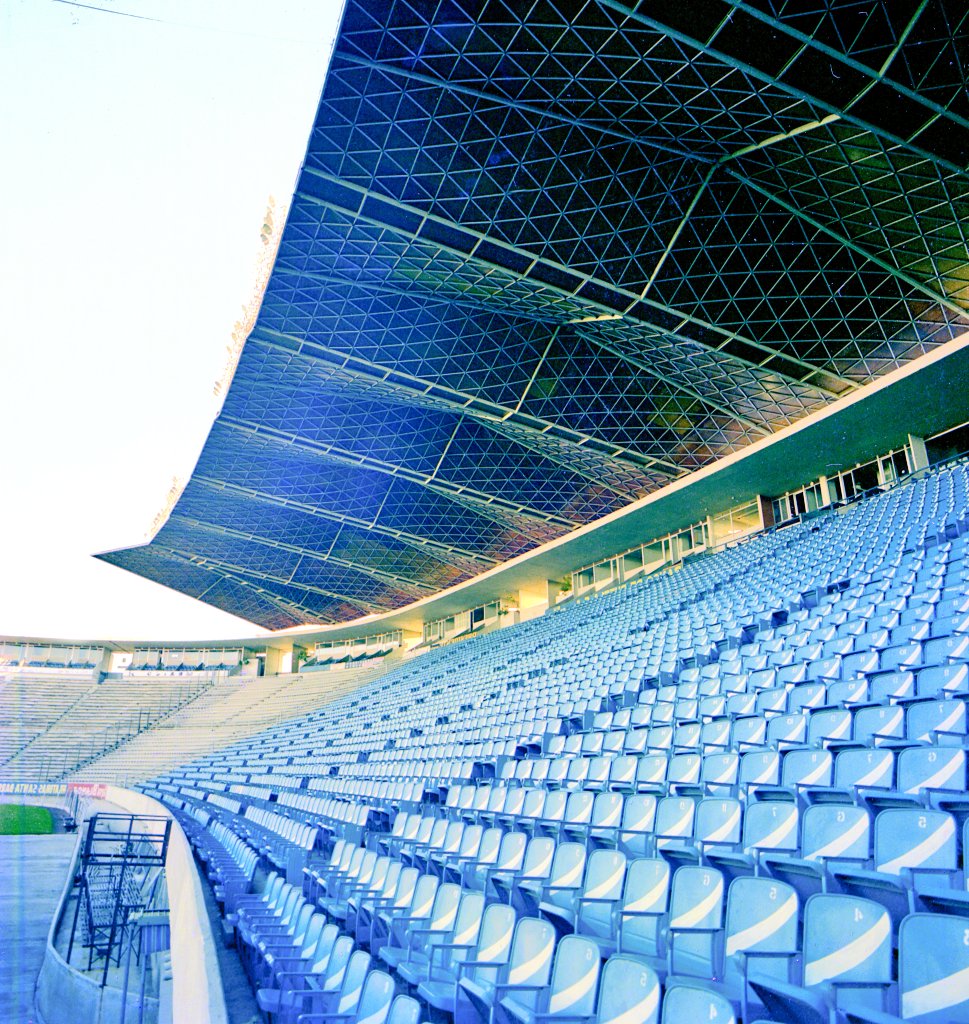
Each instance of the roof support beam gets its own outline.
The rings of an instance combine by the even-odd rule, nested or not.
[[[964,173],[965,168],[943,154],[919,144],[917,140],[924,127],[941,117],[952,122],[953,131],[969,127],[964,119],[931,100],[887,78],[880,79],[878,72],[798,31],[791,26],[739,0],[719,0],[724,15],[712,31],[703,39],[649,14],[650,6],[641,0],[631,4],[613,0],[598,0],[603,6],[640,24],[671,37],[792,96],[830,113],[838,114],[856,125],[883,137],[957,173]],[[766,24],[800,44],[800,49],[788,62],[788,67],[807,49],[813,50],[852,77],[863,76],[872,80],[847,102],[837,106],[799,87],[785,83],[782,72],[773,74],[755,65],[756,54],[743,52],[735,43],[728,49],[718,48],[717,41],[723,28],[738,9],[748,17]],[[908,139],[893,131],[891,110],[888,106],[876,122],[853,113],[852,109],[877,81],[887,84],[910,104],[919,104],[926,110],[925,124]]]
[[[591,338],[592,342],[617,358],[667,384],[671,387],[693,397],[710,409],[742,424],[749,429],[763,436],[769,436],[772,432],[768,427],[743,415],[736,410],[711,399],[694,389],[670,381],[658,373],[644,361],[606,342]]]
[[[269,439],[277,443],[300,450],[320,458],[330,459],[341,464],[361,467],[386,475],[403,479],[472,508],[477,512],[506,526],[511,525],[501,512],[507,512],[572,529],[578,526],[580,522],[536,510],[524,505],[457,484],[436,480],[434,474],[423,474],[368,456],[361,455],[328,443],[311,441],[303,437],[278,430],[256,422],[243,420],[222,414],[219,422],[239,432]],[[454,431],[460,426],[460,419]]]
[[[214,491],[224,491],[233,495],[257,500],[281,507],[293,508],[307,514],[369,532],[391,537],[419,550],[428,550],[436,557],[450,564],[456,559],[474,562],[476,571],[481,572],[499,563],[496,559],[465,549],[339,513],[313,505],[233,483],[193,473],[192,481]]]
[[[244,579],[249,576],[257,577],[268,582],[359,606],[369,612],[375,614],[385,614],[394,610],[393,606],[379,605],[361,598],[339,593],[307,584],[296,583],[284,578],[267,573],[258,573],[244,567],[209,556],[186,551],[164,544],[156,538],[152,543],[153,547],[165,553],[176,555],[197,566],[212,566],[221,572]]]
[[[708,160],[694,152],[665,143],[645,139],[633,133],[589,119],[576,118],[556,110],[521,101],[496,93],[470,87],[431,75],[344,51],[338,50],[334,52],[334,59],[339,59],[389,75],[439,88],[445,91],[505,107],[602,135],[606,135],[700,163],[708,163]]]
[[[209,572],[216,577],[212,584],[195,599],[205,601],[205,596],[219,581],[226,580],[253,592],[280,610],[302,622],[316,622],[335,623],[341,620],[321,616],[318,610],[287,600],[273,591],[268,590],[237,574],[220,568],[212,563],[202,564],[172,549],[157,547],[155,551],[164,558]]]
[[[697,316],[659,301],[554,262],[540,259],[532,253],[402,202],[392,197],[305,166],[296,197],[414,240],[422,240],[425,223],[441,226],[458,236],[466,236],[470,244],[466,250],[429,236],[426,241],[467,261],[476,261],[530,281],[581,304],[612,314],[617,313],[643,323],[655,330],[655,326],[634,311],[638,305],[644,305],[681,321],[675,328],[662,328],[664,334],[682,337],[711,351],[717,351],[734,340],[764,354],[763,363],[776,356],[784,364],[795,365],[804,370],[804,379],[772,367],[768,372],[801,385],[814,373],[836,381],[841,386],[836,392],[815,383],[809,385],[833,395],[855,388],[857,384],[830,371]],[[363,211],[368,199],[403,212],[418,225],[413,230]],[[477,256],[476,251],[483,243],[496,252],[507,251],[511,257],[507,266]],[[690,336],[687,325],[693,325],[723,338],[722,345],[712,345]],[[342,193],[359,197],[355,205],[326,194],[327,185]],[[575,287],[571,289],[546,281],[548,275],[575,280]],[[761,363],[731,353],[729,358],[761,370]],[[319,181],[321,194],[305,190],[309,179]],[[595,291],[592,298],[580,294],[587,285]],[[523,272],[515,269],[525,258],[529,264]],[[614,295],[614,303],[606,302],[604,295]],[[546,275],[535,273],[537,268],[545,268]]]
[[[192,528],[243,541],[252,542],[286,551],[310,559],[352,569],[380,581],[402,589],[412,589],[417,592],[434,593],[437,588],[426,582],[399,577],[369,565],[365,565],[334,555],[332,551],[322,552],[284,542],[272,537],[250,532],[238,530],[173,512],[168,521],[182,523]]]
[[[313,340],[260,327],[251,335],[248,342],[274,348],[280,351],[326,362],[372,383],[376,380],[399,388],[403,392],[426,398],[438,405],[450,407],[486,425],[491,421],[510,422],[533,433],[551,435],[597,452],[629,463],[637,468],[676,477],[682,470],[672,461],[643,455],[547,420],[510,409],[486,399],[420,378],[329,347]]]
[[[789,213],[818,230],[864,259],[873,263],[900,282],[930,298],[958,316],[965,317],[969,314],[969,310],[950,299],[943,293],[936,290],[926,283],[901,270],[886,260],[867,250],[844,234],[833,229],[813,216],[798,208],[769,189],[735,172],[729,167],[724,167],[726,172]]]

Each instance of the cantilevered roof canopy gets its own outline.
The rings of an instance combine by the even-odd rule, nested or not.
[[[821,1],[650,0],[639,3],[361,2],[349,1],[263,307],[192,477],[168,520],[149,544],[99,556],[269,628],[341,621],[406,605],[584,525],[759,439],[946,342],[969,327],[969,90],[969,9],[962,0]]]

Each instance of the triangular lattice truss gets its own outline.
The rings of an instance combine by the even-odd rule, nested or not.
[[[281,246],[255,328],[189,486],[151,544],[101,557],[268,627],[342,620],[407,604],[610,512],[785,425],[949,340],[969,326],[969,90],[969,8],[963,0],[644,0],[640,2],[349,2]]]

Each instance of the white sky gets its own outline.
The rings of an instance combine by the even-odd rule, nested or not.
[[[268,199],[287,205],[308,138],[342,5],[341,0],[89,0],[90,5],[139,15],[135,18],[49,0],[0,0],[0,190],[4,209],[0,247],[0,634],[93,638],[200,639],[252,635],[257,627],[90,557],[95,552],[142,543],[176,476],[186,481],[219,407],[212,387],[223,371],[234,324],[252,292],[260,249],[259,233]]]

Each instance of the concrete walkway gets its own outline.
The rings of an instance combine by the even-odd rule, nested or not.
[[[77,836],[60,834],[40,836],[0,836],[0,1024],[34,1024],[39,1020],[34,1007],[34,989],[43,959],[48,931],[69,870]]]

